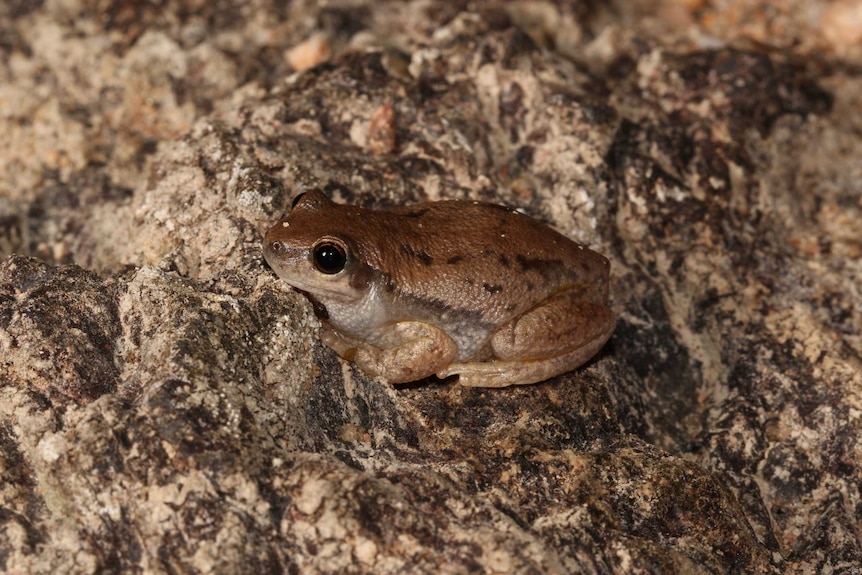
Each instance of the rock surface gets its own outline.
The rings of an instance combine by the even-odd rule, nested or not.
[[[15,0],[0,7],[0,283],[0,569],[9,573],[859,573],[862,562],[862,243],[862,20],[855,2],[660,1],[605,5],[571,2],[246,2],[236,3]],[[309,302],[276,279],[260,258],[261,233],[279,217],[296,193],[317,186],[338,200],[378,206],[448,198],[486,199],[522,209],[609,256],[618,329],[606,349],[586,367],[535,386],[500,390],[466,389],[444,380],[394,388],[369,379],[319,345]]]

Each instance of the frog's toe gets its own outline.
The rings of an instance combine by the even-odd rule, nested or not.
[[[461,386],[468,387],[477,387],[498,388],[539,382],[545,378],[536,379],[528,377],[522,368],[523,364],[516,362],[493,361],[484,363],[468,363],[452,364],[447,368],[437,372],[437,377],[444,378],[454,375],[458,375],[458,381]]]

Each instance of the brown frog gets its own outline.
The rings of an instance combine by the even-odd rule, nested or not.
[[[525,215],[498,205],[466,201],[445,201],[379,210],[335,203],[318,190],[298,195],[289,214],[267,232],[263,247],[265,259],[282,280],[309,295],[324,325],[322,341],[343,358],[355,362],[363,371],[394,383],[409,382],[436,374],[441,379],[457,373],[463,386],[494,387],[535,383],[576,368],[598,352],[614,330],[615,320],[608,306],[609,261],[601,255],[569,239]]]

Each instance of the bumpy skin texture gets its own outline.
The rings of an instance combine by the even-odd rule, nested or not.
[[[473,387],[498,387],[539,382],[582,365],[601,348],[613,332],[614,319],[608,305],[609,260],[524,215],[501,206],[478,202],[446,201],[380,210],[337,204],[317,190],[298,195],[288,216],[269,230],[263,244],[264,257],[283,280],[308,293],[319,309],[329,332],[323,340],[343,357],[352,360],[367,372],[395,383],[414,381],[435,373],[442,377],[458,374],[460,384]],[[324,269],[316,260],[320,249],[337,249],[336,269]]]

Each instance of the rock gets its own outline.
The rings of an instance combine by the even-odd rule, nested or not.
[[[275,5],[265,0],[233,5],[169,3],[158,14],[145,6],[71,1],[55,5],[19,2],[0,7],[2,42],[0,229],[0,569],[10,573],[100,572],[505,573],[853,573],[861,563],[862,373],[862,213],[858,54],[847,35],[831,43],[816,36],[838,9],[816,1],[814,27],[789,6],[759,3],[745,26],[697,1],[662,8],[645,18],[638,7],[590,8],[581,3],[501,2],[472,13],[464,3],[432,2]],[[611,257],[616,334],[602,353],[583,368],[538,385],[501,390],[464,388],[439,380],[394,387],[369,379],[320,345],[310,303],[268,271],[260,255],[261,235],[303,190],[321,187],[336,200],[375,206],[448,198],[484,199],[519,208]],[[316,33],[328,39],[328,59],[295,74],[283,55]]]
[[[293,47],[286,53],[285,58],[294,70],[302,72],[326,61],[330,57],[331,49],[328,39],[323,34],[315,34],[306,40]]]
[[[119,373],[113,357],[120,326],[115,298],[111,297],[109,286],[97,276],[76,266],[51,266],[33,258],[11,257],[0,264],[0,354],[3,358],[0,376],[20,389],[43,394],[61,401],[68,399],[85,402],[116,391]]]

